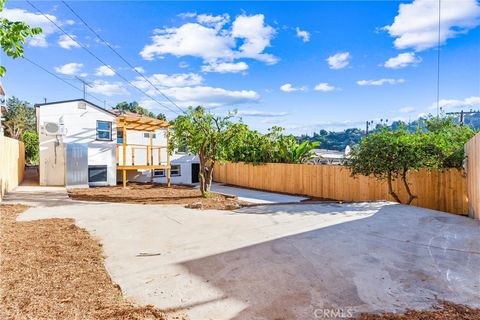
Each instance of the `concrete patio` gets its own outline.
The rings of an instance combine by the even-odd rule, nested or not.
[[[179,311],[187,313],[192,320],[217,319],[314,319],[315,310],[323,308],[340,308],[357,312],[401,311],[407,308],[429,308],[438,298],[480,307],[480,221],[435,211],[383,202],[347,204],[308,204],[256,206],[235,211],[199,211],[176,206],[81,203],[72,201],[59,206],[32,208],[20,216],[19,220],[27,220],[60,217],[74,218],[79,226],[84,227],[103,244],[106,257],[106,266],[114,281],[120,285],[125,296],[143,304],[153,304],[166,311]]]

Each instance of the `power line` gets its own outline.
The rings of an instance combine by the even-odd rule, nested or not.
[[[148,83],[159,93],[183,113],[186,112],[182,108],[177,105],[172,99],[165,94],[155,85],[146,77],[140,72],[127,60],[116,50],[111,46],[109,42],[105,40],[102,36],[91,27],[88,24],[75,10],[64,1],[62,0],[62,2],[81,22],[99,39],[113,52],[123,61],[135,72],[141,77]]]
[[[136,86],[127,79],[108,64],[105,62],[84,45],[69,34],[54,21],[46,14],[37,7],[30,1],[27,0],[27,3],[31,6],[41,14],[54,25],[63,33],[73,41],[76,43],[86,51],[103,65],[110,69],[113,72],[120,78],[131,86],[136,89],[149,98],[157,103],[161,106],[177,114],[178,112],[165,105],[141,89]]]
[[[73,88],[80,92],[84,91],[80,88],[74,85],[63,78],[52,72],[47,69],[29,58],[24,56],[23,58],[27,61],[35,66],[40,69],[49,74]],[[88,93],[85,95],[87,95],[98,101],[102,103],[106,102],[93,95]],[[107,104],[109,107],[113,109],[112,105]]]

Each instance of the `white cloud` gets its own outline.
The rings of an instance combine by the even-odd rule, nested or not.
[[[101,80],[97,80],[92,83],[91,82],[92,87],[87,89],[88,92],[101,94],[107,96],[111,96],[118,95],[122,96],[129,95],[129,93],[121,82],[109,82]]]
[[[176,28],[157,29],[152,37],[152,44],[146,45],[140,53],[143,58],[147,60],[152,60],[156,57],[160,57],[167,54],[178,56],[193,56],[202,58],[205,60],[215,60],[220,58],[233,59],[233,53],[231,49],[235,44],[234,39],[229,37],[220,35],[218,31],[212,28],[209,28],[196,23],[188,23]]]
[[[414,52],[409,52],[407,53],[402,53],[397,55],[397,56],[390,58],[385,62],[383,66],[386,68],[395,69],[403,68],[411,65],[415,66],[423,60],[421,58],[416,56]]]
[[[95,75],[100,76],[114,76],[115,74],[115,72],[110,68],[112,67],[104,65],[97,68],[96,71]]]
[[[278,62],[278,58],[270,54],[264,53],[263,52],[266,48],[270,46],[270,42],[275,34],[275,30],[272,26],[265,25],[263,13],[250,16],[244,15],[238,16],[232,24],[232,36],[237,39],[239,38],[243,40],[243,44],[241,45],[237,53],[237,57],[250,58],[265,62],[268,64],[273,64]]]
[[[75,75],[79,73],[83,67],[83,64],[79,63],[77,63],[71,62],[73,63],[68,63],[64,65],[57,67],[54,68],[56,72],[61,74],[68,75]]]
[[[232,62],[237,59],[248,58],[262,61],[268,64],[276,63],[278,58],[263,51],[270,46],[271,40],[275,34],[275,29],[265,24],[263,14],[251,15],[253,16],[240,15],[233,21],[229,29],[223,25],[229,21],[228,15],[217,16],[201,15],[197,16],[197,20],[202,21],[195,23],[191,22],[183,24],[179,27],[158,29],[154,30],[151,44],[145,45],[140,54],[144,59],[149,60],[162,57],[168,54],[179,57],[186,56],[193,56],[203,59],[205,64]]]
[[[361,80],[357,81],[357,84],[361,86],[381,86],[385,84],[395,85],[396,84],[404,83],[406,81],[403,79],[398,79],[386,78],[382,78],[384,79],[372,80]]]
[[[170,75],[164,74],[154,74],[146,78],[153,84],[153,85],[163,91],[164,88],[171,87],[177,87],[196,86],[202,84],[203,80],[203,77],[197,74],[193,73],[186,73],[182,74],[174,74]],[[159,94],[159,92],[149,84],[146,80],[141,77],[137,77],[132,83],[143,90],[147,90],[148,94],[155,95]]]
[[[303,42],[309,42],[310,40],[310,33],[304,30],[301,30],[298,26],[296,29],[296,33],[297,37],[301,38]]]
[[[400,108],[398,111],[398,112],[403,113],[410,113],[414,111],[416,109],[412,107],[402,107],[404,108]]]
[[[438,1],[426,0],[416,0],[411,3],[404,3],[400,4],[398,14],[395,18],[393,24],[384,27],[392,37],[396,38],[394,42],[395,47],[399,49],[413,48],[417,51],[423,50],[437,46],[438,38]],[[476,0],[442,0],[441,5],[441,18],[440,39],[442,45],[450,38],[453,38],[460,34],[466,33],[480,24],[480,6]]]
[[[341,69],[346,67],[349,63],[350,53],[348,52],[341,52],[334,55],[330,56],[326,59],[329,65],[330,69]]]
[[[193,18],[197,16],[197,13],[193,12],[184,12],[186,13],[182,13],[178,14],[178,16],[184,19],[191,18]]]
[[[180,68],[188,68],[190,66],[187,62],[183,61],[181,61],[181,63],[180,61],[178,65],[179,67]]]
[[[193,106],[202,105],[206,107],[214,107],[231,106],[240,104],[257,102],[260,97],[257,92],[250,90],[227,90],[222,88],[218,88],[206,86],[197,86],[195,87],[173,87],[164,89],[163,92],[174,100],[178,104],[185,106]]]
[[[280,88],[281,91],[286,92],[304,91],[306,91],[307,88],[305,87],[295,87],[291,85],[293,84],[287,83],[283,85]]]
[[[77,39],[75,35],[66,36],[68,35],[62,35],[58,38],[58,42],[57,42],[59,46],[65,49],[77,48],[81,46],[73,39]]]
[[[23,9],[11,9],[6,8],[0,13],[0,17],[5,18],[11,21],[22,21],[27,23],[31,27],[42,27],[42,33],[34,37],[27,39],[27,44],[31,46],[38,47],[48,47],[47,36],[48,36],[58,31],[56,28],[44,15],[40,14],[33,13]],[[54,16],[50,14],[46,14],[46,16],[57,24],[61,24],[61,22]]]
[[[318,83],[314,88],[315,91],[319,91],[326,92],[333,91],[337,89],[333,86],[327,83]]]
[[[145,73],[145,69],[142,67],[136,67],[134,68],[135,70],[136,71],[140,73]]]
[[[286,112],[270,112],[254,110],[240,110],[237,115],[239,116],[250,117],[258,117],[271,118],[282,117],[288,115],[288,113]]]
[[[214,63],[207,65],[202,66],[202,71],[207,72],[228,73],[236,73],[245,71],[248,69],[248,65],[245,62],[241,61],[242,62],[234,63],[225,62],[219,63]]]
[[[480,107],[480,96],[473,96],[462,99],[443,99],[439,100],[439,105],[442,109],[447,110],[458,109],[458,110],[462,109],[465,111],[472,109],[479,109]],[[431,110],[436,109],[437,104],[433,103],[430,107]]]
[[[209,27],[213,27],[216,29],[220,29],[226,24],[230,21],[230,17],[227,13],[221,15],[215,16],[207,14],[200,14],[196,16],[197,20],[197,22],[201,24]]]

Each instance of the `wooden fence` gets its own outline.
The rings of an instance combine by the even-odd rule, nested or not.
[[[465,151],[467,158],[467,174],[468,196],[469,200],[468,209],[469,215],[473,218],[480,219],[480,133],[477,133],[465,146]]]
[[[23,181],[25,162],[25,151],[23,142],[0,135],[0,202],[6,192],[10,191],[16,187]]]
[[[370,177],[359,176],[355,178],[350,176],[350,170],[344,166],[297,164],[280,164],[272,163],[261,165],[255,165],[239,163],[226,163],[221,165],[217,165],[214,170],[214,181],[250,188],[292,194],[305,195],[314,197],[347,201],[388,200],[393,200],[389,194],[386,183]],[[419,197],[411,203],[416,206],[434,209],[462,215],[468,215],[467,186],[467,180],[463,170],[450,169],[443,171],[429,171],[425,170],[410,173],[409,180],[412,192]],[[403,201],[407,198],[401,180],[396,180],[393,186]]]

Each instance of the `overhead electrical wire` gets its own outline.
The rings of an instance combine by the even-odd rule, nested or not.
[[[33,65],[63,82],[69,86],[83,93],[83,89],[80,88],[74,85],[56,74],[50,71],[46,68],[34,61],[25,56],[22,58],[24,59]],[[103,101],[99,98],[87,92],[86,94],[96,100],[102,103],[106,103]],[[109,107],[113,109],[112,105],[107,104]]]
[[[159,105],[177,114],[179,114],[177,111],[164,104],[153,97],[135,85],[118,72],[108,64],[96,55],[87,47],[73,37],[68,33],[47,15],[36,6],[32,2],[27,0],[26,2],[41,14],[54,25],[63,33],[82,48],[86,51],[103,65],[110,69],[116,75],[124,81],[150,99],[154,101]]]
[[[111,45],[108,41],[107,41],[86,22],[72,7],[62,0],[62,2],[72,13],[74,15],[101,41],[114,53],[124,62],[136,73],[142,78],[149,84],[160,94],[183,113],[186,112],[182,108],[177,105],[172,99],[163,92],[144,75],[138,71],[136,67],[134,66],[127,60],[116,50]]]

